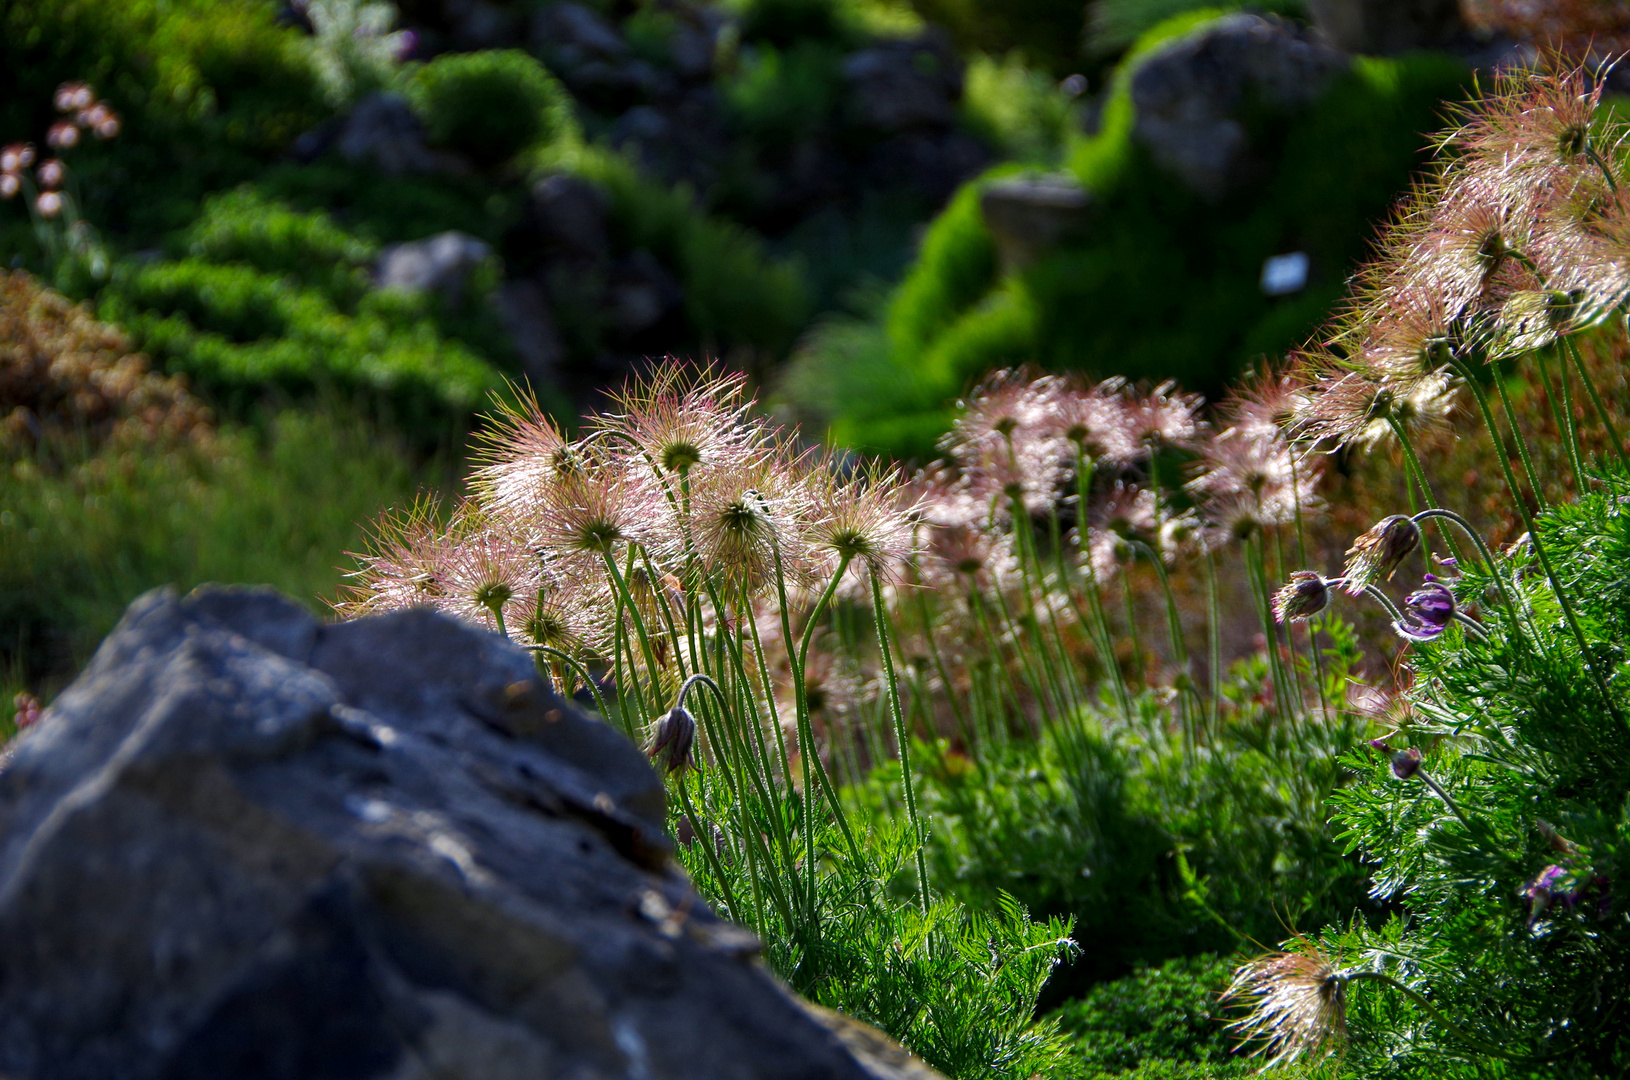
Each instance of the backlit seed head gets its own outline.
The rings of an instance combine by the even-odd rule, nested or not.
[[[1251,1012],[1228,1028],[1245,1041],[1260,1041],[1264,1044],[1254,1053],[1270,1055],[1264,1068],[1272,1068],[1306,1056],[1317,1059],[1339,1051],[1347,1039],[1345,977],[1316,945],[1303,939],[1301,951],[1272,953],[1239,966],[1223,999],[1247,1002]]]
[[[1316,571],[1298,570],[1291,573],[1289,582],[1276,593],[1272,600],[1272,606],[1276,621],[1282,624],[1289,621],[1304,621],[1325,610],[1331,602],[1331,583]]]
[[[1356,538],[1348,551],[1344,575],[1347,591],[1354,596],[1362,594],[1365,588],[1379,579],[1390,579],[1400,564],[1420,543],[1420,527],[1407,515],[1392,515],[1379,522],[1368,531]]]

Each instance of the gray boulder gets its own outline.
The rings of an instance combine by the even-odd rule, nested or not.
[[[1307,0],[1308,13],[1316,29],[1333,45],[1348,52],[1393,53],[1421,49],[1436,49],[1465,45],[1472,38],[1463,18],[1460,0]]]
[[[546,284],[531,276],[506,281],[496,289],[493,298],[501,321],[517,352],[527,379],[537,387],[558,383],[561,366],[566,358],[566,348],[553,314],[551,300]]]
[[[856,123],[889,133],[917,126],[948,126],[954,121],[956,103],[960,100],[963,87],[962,64],[943,34],[928,33],[917,39],[884,42],[851,54],[843,63],[842,73],[848,85],[850,111]]]
[[[418,292],[437,292],[449,300],[457,300],[462,294],[469,273],[492,256],[491,245],[454,229],[421,240],[387,246],[380,252],[375,271],[375,283],[382,288],[396,288]]]
[[[345,120],[334,138],[334,144],[341,157],[353,164],[369,165],[388,175],[402,175],[434,172],[443,166],[443,161],[426,146],[422,128],[407,101],[399,95],[388,93],[375,93],[361,100]]]
[[[982,216],[993,237],[1004,270],[1021,269],[1085,223],[1090,207],[1090,195],[1071,174],[1027,174],[994,181],[982,191],[980,201]]]
[[[757,941],[709,912],[670,861],[661,785],[641,754],[618,734],[548,692],[522,649],[422,610],[323,626],[275,593],[208,589],[183,599],[158,591],[137,600],[76,683],[8,750],[0,775],[0,1075],[35,1080],[214,1078],[241,1080],[483,1080],[925,1076],[925,1069],[841,1019],[819,1018],[756,963]]]
[[[1349,58],[1314,35],[1280,19],[1242,13],[1219,18],[1190,35],[1172,41],[1145,60],[1133,75],[1130,90],[1135,113],[1134,135],[1159,164],[1179,175],[1197,194],[1216,199],[1255,178],[1249,134],[1239,115],[1247,105],[1288,112],[1309,106],[1349,64]]]

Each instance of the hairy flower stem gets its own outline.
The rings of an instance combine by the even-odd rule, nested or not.
[[[1388,422],[1395,434],[1403,451],[1409,471],[1412,475],[1429,509],[1434,510],[1442,506],[1431,486],[1406,430],[1396,419],[1389,417]],[[1460,550],[1452,537],[1446,533],[1442,535],[1451,553],[1458,561],[1462,556]],[[1420,520],[1419,514],[1415,520]]]
[[[1574,363],[1597,416],[1608,436],[1612,447],[1624,469],[1630,473],[1630,455],[1626,451],[1625,445],[1610,417],[1584,363],[1582,355],[1570,337],[1562,339],[1562,346]]]
[[[1205,580],[1208,624],[1207,633],[1208,656],[1209,722],[1208,741],[1220,727],[1222,673],[1221,610],[1218,579],[1214,550],[1207,549],[1203,565]]]
[[[1570,631],[1581,651],[1581,657],[1594,680],[1606,706],[1622,729],[1630,734],[1630,726],[1608,689],[1606,680],[1586,639],[1571,600],[1552,566],[1530,511],[1520,492],[1504,451],[1496,453],[1536,556],[1563,612]],[[1493,416],[1486,397],[1473,379],[1468,378],[1467,382],[1492,434],[1496,432]]]
[[[1500,399],[1521,461],[1528,479],[1536,505],[1543,511],[1548,503],[1531,456],[1527,441],[1518,422],[1516,412],[1498,367],[1491,365],[1494,386]]]
[[[1560,374],[1561,401],[1553,389],[1549,367],[1545,355],[1545,349],[1536,349],[1533,354],[1545,388],[1545,395],[1567,451],[1571,468],[1575,479],[1575,492],[1581,495],[1586,491],[1586,480],[1576,433],[1573,423],[1571,391],[1568,385],[1566,365],[1561,365]]]
[[[606,703],[594,681],[581,663],[563,651],[553,647],[544,645],[530,645],[525,647],[534,653],[536,663],[540,663],[535,657],[547,655],[570,667],[581,683],[588,688],[602,717],[607,717],[611,715]],[[562,694],[561,697],[569,697],[569,694]]]
[[[806,677],[809,650],[819,622],[829,605],[844,574],[853,558],[846,554],[841,556],[828,584],[810,613],[795,656],[789,647],[789,663],[794,683],[795,713],[799,736],[800,753],[805,771],[806,801],[809,796],[809,777],[812,770],[831,807],[852,855],[859,861],[861,851],[841,801],[816,747],[808,704]],[[790,619],[779,552],[777,548],[777,579],[784,638],[790,644],[793,639],[790,634]]]
[[[1134,545],[1142,550],[1153,566],[1161,585],[1165,603],[1167,624],[1175,667],[1185,676],[1189,675],[1189,657],[1183,634],[1180,615],[1167,571],[1159,554],[1143,541],[1133,541]],[[1202,704],[1190,678],[1179,694],[1180,723],[1184,734],[1185,753],[1191,760],[1198,745],[1198,734],[1190,704]]]
[[[878,644],[885,674],[886,695],[895,730],[903,789],[909,818],[916,843],[916,859],[919,881],[919,899],[923,912],[927,911],[930,904],[925,852],[927,838],[918,813],[911,762],[910,738],[901,707],[891,639],[888,629],[880,578],[876,570],[869,571]]]
[[[1433,519],[1448,521],[1459,527],[1474,544],[1493,578],[1509,611],[1514,619],[1521,617],[1524,613],[1519,611],[1514,599],[1487,544],[1464,517],[1456,512],[1440,507],[1434,507],[1415,514],[1411,520],[1418,524],[1423,521]]]
[[[714,842],[711,829],[705,830],[692,802],[685,777],[681,776],[677,781],[683,812],[690,825],[694,838],[693,843],[700,845],[714,879],[718,883],[727,913],[731,921],[742,924],[746,915],[730,886]]]
[[[1345,983],[1374,982],[1401,992],[1419,1006],[1455,1039],[1473,1051],[1513,1062],[1528,1062],[1536,1059],[1514,1055],[1478,1037],[1447,1018],[1431,1001],[1418,991],[1382,973],[1363,971],[1337,972],[1334,977]]]

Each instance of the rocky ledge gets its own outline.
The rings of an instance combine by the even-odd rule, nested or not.
[[[520,648],[425,611],[325,625],[270,591],[211,588],[184,598],[158,591],[136,601],[83,674],[0,764],[0,1075],[37,1080],[173,1078],[462,1080],[925,1077],[934,1075],[875,1032],[805,1005],[761,967],[755,938],[711,913],[670,859],[661,783],[633,745],[549,692]]]

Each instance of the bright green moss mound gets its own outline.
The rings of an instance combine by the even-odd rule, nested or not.
[[[1122,66],[1098,135],[1079,141],[1067,164],[1096,199],[1082,238],[1061,246],[1017,274],[1002,276],[978,203],[983,184],[1013,170],[1009,165],[967,185],[929,229],[918,259],[874,325],[827,328],[801,359],[788,384],[791,396],[832,421],[832,438],[844,444],[922,456],[949,424],[948,405],[970,382],[992,368],[1023,363],[1106,376],[1177,380],[1190,389],[1215,390],[1254,359],[1276,356],[1300,344],[1330,312],[1376,228],[1421,162],[1427,133],[1441,125],[1442,101],[1462,96],[1469,73],[1457,60],[1431,54],[1359,59],[1310,109],[1291,117],[1252,117],[1253,145],[1268,169],[1260,181],[1218,203],[1206,202],[1154,164],[1133,138],[1129,74],[1156,42],[1194,28],[1208,16],[1188,15],[1153,32]],[[1312,273],[1306,289],[1285,298],[1265,297],[1258,283],[1266,257],[1301,250],[1311,255]]]
[[[511,49],[441,55],[418,70],[409,83],[409,95],[433,143],[454,148],[487,165],[497,165],[538,144],[552,142],[575,131],[570,98],[558,81],[535,59],[523,51]]]

